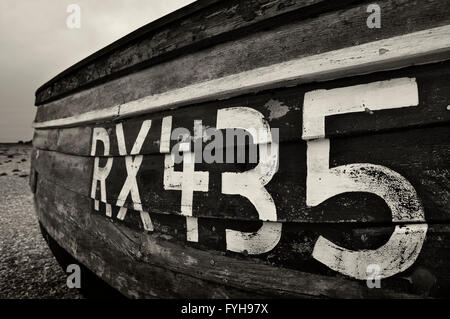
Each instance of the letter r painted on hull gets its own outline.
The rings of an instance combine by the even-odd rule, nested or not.
[[[395,229],[386,244],[374,250],[351,250],[337,245],[321,236],[316,241],[312,254],[313,258],[340,273],[361,280],[367,279],[368,265],[380,265],[379,279],[392,276],[409,268],[415,261],[421,250],[427,231],[423,207],[413,186],[402,176],[388,167],[367,163],[354,163],[330,168],[330,140],[326,138],[325,118],[329,116],[359,112],[376,111],[419,106],[418,86],[415,78],[400,78],[392,80],[332,89],[306,92],[304,98],[302,132],[302,138],[307,143],[306,206],[314,207],[335,196],[350,192],[361,192],[372,193],[383,199],[390,208]],[[250,142],[256,146],[258,163],[254,168],[244,172],[220,172],[221,193],[225,195],[239,195],[251,202],[263,225],[254,231],[225,230],[226,250],[253,255],[266,253],[275,248],[281,239],[282,223],[278,221],[277,209],[271,194],[267,191],[266,186],[278,171],[279,159],[278,137],[268,124],[262,113],[250,107],[230,107],[217,110],[217,119],[215,131],[228,130],[241,130],[250,135]],[[123,220],[127,214],[126,201],[130,196],[133,210],[139,211],[145,230],[153,230],[153,225],[149,214],[143,210],[138,183],[141,164],[145,170],[145,157],[141,152],[152,125],[152,120],[144,120],[131,150],[127,151],[126,136],[122,122],[115,125],[119,157],[110,157],[110,140],[106,128],[93,128],[91,156],[95,156],[97,147],[103,146],[105,158],[95,157],[91,195],[95,202],[95,210],[99,209],[98,191],[100,191],[100,200],[106,204],[106,215],[112,217],[111,205],[106,202],[113,199],[118,209],[117,219]],[[182,192],[178,213],[186,219],[186,240],[192,242],[199,242],[198,220],[193,211],[194,192],[209,192],[209,171],[195,171],[196,157],[208,137],[200,119],[194,121],[194,137],[189,129],[179,128],[172,130],[172,116],[165,116],[162,121],[159,149],[164,159],[163,190]],[[126,178],[116,198],[108,198],[106,182],[114,161],[125,161]],[[182,171],[176,171],[175,151],[181,152]],[[171,149],[171,139],[179,139],[183,140]],[[124,167],[115,165],[114,169]],[[195,146],[191,150],[192,140]]]
[[[99,202],[96,196],[98,183],[100,183],[100,200],[106,204],[106,215],[111,218],[112,214],[112,210],[111,205],[107,203],[106,186],[106,180],[111,170],[113,163],[113,158],[111,157],[108,158],[104,167],[100,167],[100,157],[94,157],[94,163],[93,176],[91,190],[91,198],[94,199],[94,206],[95,210],[99,211]],[[100,127],[96,127],[93,129],[93,133],[91,149],[91,155],[95,156],[98,142],[102,142],[104,150],[104,155],[107,156],[110,154],[110,141],[108,133],[106,129]]]
[[[115,206],[119,207],[117,218],[121,220],[125,218],[128,209],[124,207],[126,199],[130,194],[133,202],[133,208],[140,213],[140,217],[143,224],[144,229],[148,231],[153,231],[153,225],[150,216],[148,212],[143,211],[140,198],[136,177],[143,160],[143,155],[132,156],[127,153],[124,133],[122,123],[116,124],[116,133],[118,149],[120,155],[125,161],[127,176],[116,202]],[[100,167],[100,157],[95,157],[94,162],[93,180],[91,188],[91,198],[94,199],[94,206],[95,210],[99,211],[99,202],[96,198],[97,188],[98,183],[100,183],[101,202],[105,203],[106,215],[112,218],[112,206],[107,201],[106,180],[110,173],[114,162],[114,157],[107,157],[105,166]],[[103,143],[104,152],[104,156],[110,156],[110,140],[108,132],[105,128],[97,127],[93,129],[91,155],[95,156],[98,142]],[[140,131],[132,148],[130,154],[139,154],[140,151],[151,127],[151,120],[143,121]]]

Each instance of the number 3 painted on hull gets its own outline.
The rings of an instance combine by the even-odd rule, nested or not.
[[[418,89],[415,79],[401,78],[392,80],[329,90],[310,91],[305,94],[303,114],[303,131],[302,138],[307,141],[307,161],[306,204],[311,207],[316,206],[333,196],[347,192],[366,192],[376,194],[384,200],[391,210],[393,223],[416,223],[396,226],[394,231],[387,243],[375,250],[367,250],[353,251],[339,246],[321,236],[317,240],[313,252],[313,257],[330,268],[348,276],[363,280],[367,279],[367,267],[372,264],[379,265],[381,278],[389,277],[407,269],[415,262],[421,250],[427,231],[422,205],[413,186],[403,177],[395,171],[383,166],[364,163],[358,163],[329,168],[330,141],[325,136],[325,117],[336,114],[363,112],[367,109],[373,111],[414,106],[418,105]]]
[[[263,221],[261,228],[255,232],[244,232],[228,229],[226,231],[226,240],[227,250],[238,252],[246,252],[249,254],[261,254],[272,250],[278,243],[281,237],[282,224],[277,222],[277,214],[275,204],[269,192],[265,189],[265,185],[267,185],[278,170],[278,146],[272,139],[272,135],[269,126],[260,112],[246,107],[237,107],[218,110],[217,119],[217,129],[225,129],[234,128],[243,129],[252,134],[255,143],[259,145],[259,163],[254,169],[240,173],[222,173],[222,194],[239,195],[246,197],[255,207],[259,215],[259,219]]]

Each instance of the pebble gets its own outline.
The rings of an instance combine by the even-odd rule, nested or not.
[[[20,164],[14,163],[0,167],[0,176],[4,176],[0,185],[0,280],[0,299],[78,299],[83,298],[76,289],[69,289],[66,284],[66,275],[57,262],[40,233],[39,225],[33,207],[33,198],[27,179],[21,178],[29,175],[24,173],[17,176],[11,176],[7,174],[14,170],[29,172],[29,161],[23,159]],[[25,147],[21,149],[16,148],[17,155],[11,154],[12,150],[6,150],[10,155],[6,156],[3,148],[3,154],[0,153],[0,162],[7,157],[14,157],[28,159],[31,155],[31,147]]]

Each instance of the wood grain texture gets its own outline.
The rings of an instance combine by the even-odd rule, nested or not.
[[[382,29],[369,29],[366,25],[368,1],[283,0],[215,1],[189,6],[130,35],[66,71],[38,90],[30,182],[40,223],[58,243],[74,257],[128,297],[241,298],[266,297],[338,298],[449,297],[448,262],[450,258],[450,111],[450,0],[381,0]],[[258,147],[252,139],[241,141],[246,150],[257,147],[259,163],[249,161],[222,163],[188,163],[191,153],[185,154],[184,162],[172,165],[168,153],[177,141],[162,140],[175,128],[187,128],[192,141],[208,128],[250,127],[279,128],[278,158],[262,153],[272,138],[260,138]],[[365,280],[369,263],[383,264],[381,289],[369,289]],[[236,148],[222,147],[223,159]],[[305,126],[315,131],[305,135]],[[329,107],[328,100],[337,102]]]
[[[199,1],[157,21],[139,29],[120,40],[74,66],[69,71],[59,75],[38,89],[36,103],[40,104],[85,87],[95,85],[112,77],[126,74],[164,61],[187,53],[197,51],[239,36],[243,33],[252,32],[292,20],[302,19],[346,5],[362,1],[348,0],[339,2],[318,0],[293,0],[219,1],[214,1]]]
[[[98,109],[109,109],[110,116],[119,115],[114,108],[129,102],[152,96],[149,108],[176,106],[180,103],[192,103],[207,100],[212,98],[217,99],[262,89],[268,86],[283,86],[289,84],[290,80],[304,82],[328,79],[394,68],[445,59],[445,51],[448,45],[438,46],[449,37],[444,35],[433,38],[433,34],[425,33],[425,38],[410,40],[418,44],[412,47],[396,46],[400,43],[397,39],[391,42],[380,40],[449,24],[448,3],[440,1],[431,2],[398,0],[380,2],[383,11],[384,27],[375,31],[364,26],[367,16],[366,5],[347,8],[342,10],[321,15],[314,19],[296,22],[258,33],[252,33],[236,42],[227,42],[216,46],[210,50],[200,51],[181,57],[83,91],[39,107],[36,119],[36,123],[74,116],[77,121],[86,121],[83,117],[79,118],[80,114],[87,112],[97,112],[90,115],[98,116]],[[314,71],[301,69],[306,65],[316,66],[321,61],[329,61],[334,55],[335,66],[328,65]],[[338,55],[340,49],[352,47],[360,44],[367,54],[351,55],[346,51]],[[218,81],[223,87],[217,85],[217,92],[203,91],[211,88],[211,81]],[[248,80],[255,79],[256,69],[261,80],[268,79],[267,83],[252,83]],[[283,80],[273,76],[279,73],[279,66],[284,66],[286,73],[282,76]],[[248,81],[247,86],[238,89],[229,87],[234,83],[242,83]],[[430,48],[429,56],[421,58],[420,48]],[[135,105],[130,105],[130,110],[121,110],[129,116]],[[300,61],[297,67],[288,61]],[[57,121],[47,124],[60,125]],[[373,47],[369,43],[378,40],[382,42],[374,42]],[[188,92],[195,93],[194,98]],[[184,87],[191,87],[181,92]]]
[[[419,258],[410,270],[381,282],[383,289],[368,289],[365,282],[354,281],[337,276],[313,260],[310,255],[315,238],[320,234],[349,245],[354,249],[375,247],[385,240],[392,228],[348,228],[334,229],[317,225],[285,224],[283,230],[285,234],[284,239],[274,251],[267,255],[250,258],[229,253],[221,253],[215,237],[208,237],[220,232],[205,232],[202,245],[189,243],[183,245],[178,239],[182,231],[175,232],[178,223],[174,220],[165,222],[171,227],[160,227],[151,234],[135,230],[104,218],[92,210],[91,201],[77,194],[58,187],[47,187],[48,183],[41,179],[35,199],[40,221],[53,237],[76,258],[126,295],[132,297],[226,297],[326,297],[353,298],[388,297],[410,298],[415,296],[438,297],[447,294],[449,287],[445,260],[448,253],[449,229],[447,225],[431,225],[426,242]],[[204,229],[223,222],[204,219]]]
[[[448,185],[449,171],[448,161],[450,140],[449,121],[450,88],[447,79],[450,75],[450,63],[446,62],[328,82],[266,92],[219,102],[199,105],[121,121],[123,127],[127,149],[130,150],[144,121],[152,120],[152,125],[139,153],[144,155],[143,163],[137,175],[137,181],[141,195],[140,202],[128,201],[125,205],[130,208],[135,204],[142,204],[147,211],[164,214],[179,214],[181,192],[163,190],[163,177],[164,155],[159,153],[162,117],[173,116],[173,128],[182,127],[189,129],[193,137],[193,121],[201,119],[204,127],[216,127],[217,110],[241,106],[250,107],[262,113],[271,127],[280,129],[280,169],[267,188],[274,198],[278,211],[278,220],[309,222],[350,222],[383,223],[390,222],[391,215],[386,205],[378,197],[361,193],[340,195],[315,208],[305,207],[306,145],[301,139],[303,99],[306,91],[352,86],[395,78],[413,78],[417,81],[419,105],[408,108],[331,116],[326,119],[326,137],[332,138],[330,155],[332,167],[354,163],[370,163],[385,166],[396,171],[409,180],[417,191],[426,208],[425,215],[427,221],[447,221],[449,217],[448,204],[450,198]],[[52,130],[37,130],[34,142],[36,148],[56,152],[41,152],[41,159],[36,162],[36,170],[60,185],[89,197],[91,190],[93,159],[89,157],[91,153],[92,126]],[[256,220],[258,216],[253,206],[244,197],[221,195],[221,172],[243,172],[255,166],[247,161],[241,164],[198,164],[196,170],[208,171],[210,175],[209,193],[194,192],[194,216],[233,219]],[[125,159],[120,156],[115,128],[117,123],[103,123],[94,127],[105,127],[110,137],[110,155],[115,158],[111,174],[107,181],[108,203],[115,204],[126,178]],[[102,144],[98,143],[96,156],[104,157]],[[78,155],[82,157],[64,155],[59,153]],[[229,150],[224,150],[225,157]]]
[[[54,181],[58,181],[57,184],[82,194],[89,194],[89,190],[92,179],[93,162],[92,158],[71,156],[62,156],[59,153],[37,150],[32,155],[32,168],[40,175]]]
[[[326,90],[400,78],[406,78],[415,79],[418,89],[419,105],[414,107],[380,111],[372,111],[330,116],[326,117],[326,136],[330,138],[366,134],[377,132],[446,123],[450,122],[450,112],[446,109],[450,102],[450,84],[447,80],[450,75],[450,61],[418,67],[412,67],[396,71],[381,72],[367,76],[360,76],[342,80],[331,81],[320,84],[307,84],[291,88],[264,91],[254,95],[247,95],[227,100],[193,105],[185,108],[164,111],[134,118],[71,128],[47,129],[36,130],[33,142],[35,148],[77,155],[89,156],[91,151],[92,133],[92,127],[104,127],[109,131],[111,145],[110,154],[114,156],[119,155],[115,130],[116,123],[123,123],[127,143],[133,143],[138,134],[142,122],[146,120],[152,120],[152,125],[140,154],[150,154],[159,153],[160,134],[162,118],[169,116],[173,117],[173,128],[182,127],[190,130],[193,136],[194,120],[202,120],[202,125],[212,128],[216,127],[217,110],[225,108],[236,107],[250,107],[261,113],[271,128],[278,128],[280,142],[286,142],[297,141],[301,139],[302,124],[302,114],[305,92],[317,90]],[[103,156],[99,148],[96,156]],[[172,141],[172,145],[177,141]]]
[[[449,221],[450,215],[448,203],[450,199],[450,190],[449,185],[450,167],[448,161],[450,154],[450,131],[448,125],[341,138],[331,139],[331,167],[354,163],[370,163],[387,167],[397,172],[407,179],[416,190],[425,208],[426,221],[433,222]],[[281,143],[279,153],[280,163],[278,171],[266,188],[272,196],[277,208],[278,221],[317,222],[349,222],[384,223],[392,221],[390,211],[383,201],[376,196],[362,193],[348,193],[337,196],[314,208],[308,208],[305,203],[306,173],[306,141]],[[196,171],[205,171],[209,173],[209,192],[194,192],[194,216],[211,217],[224,219],[257,220],[258,215],[252,204],[245,197],[225,195],[221,193],[223,172],[243,172],[252,168],[256,165],[247,162],[240,164],[208,164],[204,163],[196,164]],[[39,174],[59,185],[87,197],[91,196],[92,174],[94,157],[68,155],[51,151],[38,150],[39,156],[34,159],[34,167]],[[140,203],[134,202],[129,198],[124,205],[132,209],[134,204],[141,204],[146,211],[164,214],[179,214],[181,191],[164,191],[164,154],[144,155],[136,180],[140,194]],[[106,182],[106,202],[114,205],[128,176],[125,164],[125,157],[116,156]],[[181,171],[181,165],[174,168]],[[107,162],[104,158],[100,166]]]

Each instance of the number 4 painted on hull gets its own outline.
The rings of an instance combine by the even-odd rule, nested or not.
[[[330,140],[325,138],[325,117],[337,114],[363,112],[368,108],[372,111],[407,107],[419,105],[416,79],[406,78],[390,80],[336,89],[311,91],[305,94],[303,114],[303,131],[302,138],[307,141],[307,179],[306,204],[311,207],[315,206],[336,195],[347,192],[366,192],[376,194],[384,200],[391,210],[393,223],[416,223],[396,226],[394,231],[387,243],[375,250],[367,250],[353,251],[339,246],[321,236],[317,240],[313,252],[314,258],[332,269],[348,276],[363,280],[367,279],[367,266],[375,264],[380,267],[380,278],[386,278],[406,270],[414,263],[422,247],[427,231],[423,208],[414,188],[406,179],[396,172],[384,166],[364,163],[358,163],[329,168]]]

